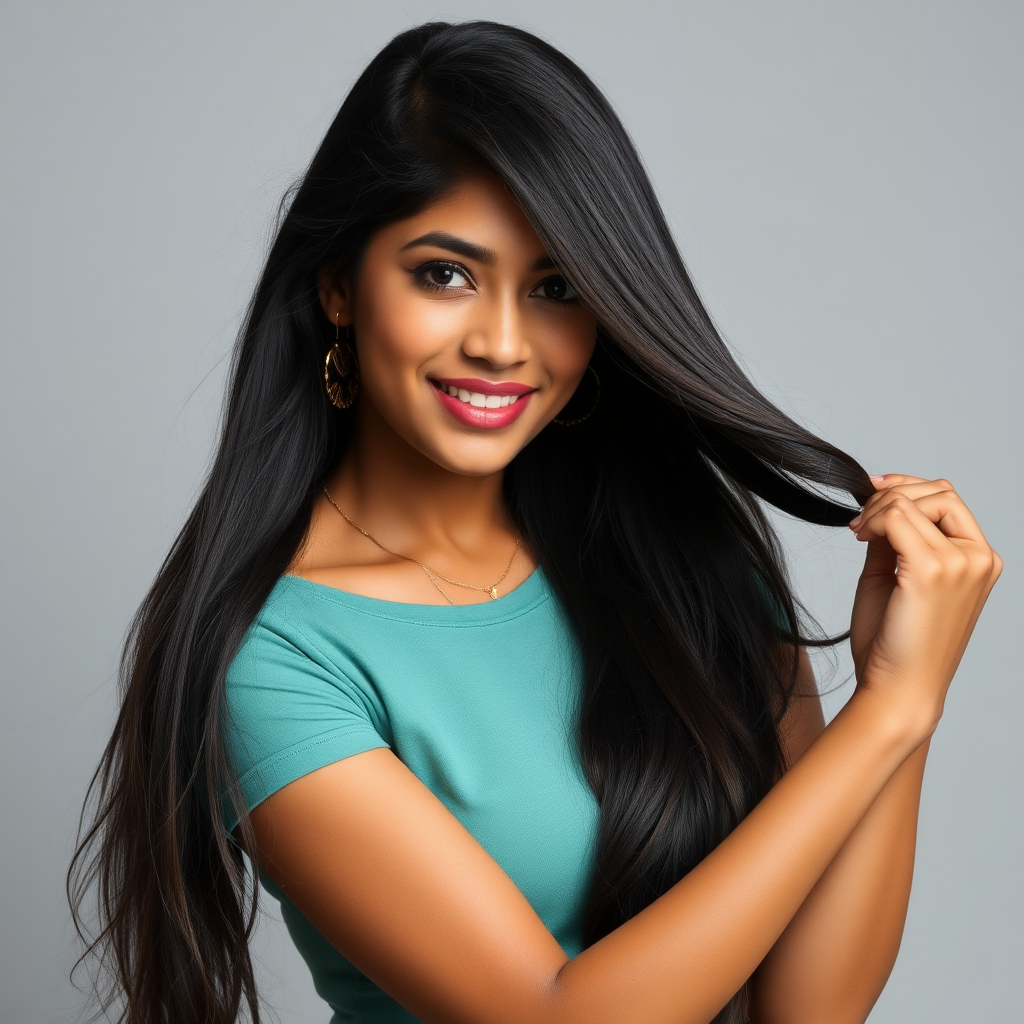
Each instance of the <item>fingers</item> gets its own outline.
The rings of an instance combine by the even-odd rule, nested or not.
[[[886,475],[872,476],[870,478],[878,490],[907,483],[912,483],[923,482],[927,478],[921,478],[903,474],[884,474]]]
[[[985,538],[972,514],[957,493],[949,488],[917,496],[912,494],[907,495],[921,512],[948,538],[981,543],[985,543]]]
[[[936,489],[936,485],[949,483],[943,480],[896,488],[887,492],[885,500],[865,509],[860,524],[856,527],[858,539],[867,541],[869,546],[864,573],[869,576],[882,576],[893,571],[897,557],[901,566],[923,574],[928,579],[937,579],[936,573],[949,573],[964,586],[979,585],[982,603],[1001,573],[1002,561],[988,544],[969,511],[955,492],[948,488]],[[915,499],[901,492],[907,489],[931,492]]]
[[[876,505],[862,520],[856,530],[858,540],[870,541],[886,538],[901,557],[910,556],[916,551],[923,553],[925,548],[932,552],[945,554],[953,546],[950,541],[912,499],[896,492],[885,504]],[[907,546],[905,552],[896,542],[900,538]],[[912,531],[913,536],[904,528],[904,524]]]
[[[899,502],[894,502],[879,510],[863,523],[857,534],[858,539],[868,541],[868,554],[863,573],[869,576],[892,574],[898,557],[901,578],[906,571],[913,577],[920,571],[928,576],[942,560],[941,555],[922,533],[922,524],[938,535],[937,528],[904,497]],[[942,540],[949,547],[949,541]]]
[[[907,482],[895,483],[877,492],[868,499],[859,515],[849,525],[856,531],[868,517],[892,501],[894,495],[902,495],[914,502],[917,506],[938,528],[946,537],[985,544],[985,539],[974,517],[948,480],[944,479],[929,480],[913,477],[885,477],[886,482],[893,478]]]
[[[903,494],[913,499],[945,489],[952,489],[947,480],[927,480],[916,478],[907,478],[908,482],[884,487],[868,498],[861,510],[861,514],[852,521],[851,526],[855,525],[883,503],[891,499],[894,494]]]
[[[943,477],[933,481],[900,473],[871,478],[878,489],[866,502],[860,514],[849,524],[859,538],[870,543],[864,571],[872,575],[883,575],[894,570],[897,556],[906,557],[913,549],[913,545],[904,553],[892,543],[899,537],[908,542],[910,536],[901,530],[890,538],[884,516],[899,516],[890,509],[901,510],[924,543],[944,560],[950,559],[971,576],[983,582],[988,592],[1001,574],[1002,560],[991,548],[972,514],[949,481]]]

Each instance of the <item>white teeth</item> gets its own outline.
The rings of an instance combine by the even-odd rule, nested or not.
[[[462,402],[477,408],[495,409],[504,408],[516,402],[520,396],[516,395],[497,395],[491,394],[487,395],[451,385],[447,385],[441,389],[450,396],[458,398]]]

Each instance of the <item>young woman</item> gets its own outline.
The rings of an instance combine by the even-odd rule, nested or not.
[[[131,1024],[225,1024],[259,1009],[247,946],[257,902],[241,851],[256,862],[337,1021],[508,1024],[863,1021],[892,970],[907,907],[923,761],[952,676],[1001,564],[948,481],[868,476],[853,459],[802,429],[759,394],[727,352],[690,282],[638,158],[608,103],[574,63],[533,36],[504,25],[429,23],[396,37],[372,62],[351,91],[287,207],[240,337],[220,446],[205,489],[137,617],[125,658],[125,703],[97,779],[97,815],[72,868],[73,902],[96,882],[103,927],[96,941],[114,981],[107,997]],[[803,647],[815,642],[801,622],[761,500],[813,523],[852,527],[868,552],[850,623],[857,691],[826,728]],[[863,510],[836,503],[834,493],[848,492]]]

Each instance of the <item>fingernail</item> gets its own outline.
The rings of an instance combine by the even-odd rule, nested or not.
[[[851,529],[856,529],[859,524],[860,524],[862,517],[860,514],[848,524]]]
[[[885,479],[885,475],[872,475],[868,478],[874,483],[879,483]]]

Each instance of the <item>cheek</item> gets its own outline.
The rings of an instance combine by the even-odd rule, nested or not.
[[[591,315],[581,312],[578,317],[570,318],[548,332],[544,340],[544,362],[556,391],[566,387],[571,391],[584,373],[594,351],[596,343],[596,322]]]
[[[394,384],[414,386],[421,365],[449,345],[458,325],[450,310],[443,309],[444,303],[426,303],[400,289],[393,289],[391,293],[378,296],[359,311],[360,332],[357,341],[361,366],[367,384],[373,389],[375,383],[388,383],[390,389]]]

